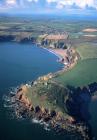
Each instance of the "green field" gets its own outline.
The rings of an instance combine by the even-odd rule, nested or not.
[[[76,49],[80,55],[81,57],[81,59],[86,59],[93,58],[97,58],[97,43],[80,43],[82,44],[78,44],[78,48],[77,46]]]
[[[91,59],[87,60],[89,59],[81,61],[74,67],[74,68],[70,70],[55,78],[55,80],[57,80],[61,82],[62,84],[66,85],[79,86],[83,86],[93,82],[97,81],[97,59]]]

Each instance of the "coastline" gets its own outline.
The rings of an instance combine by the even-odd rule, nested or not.
[[[70,133],[68,134],[72,135],[72,134],[76,136],[77,132],[78,133],[80,137],[84,138],[88,138],[89,136],[90,129],[87,124],[81,121],[80,122],[76,122],[76,121],[73,117],[68,115],[69,116],[65,116],[59,112],[54,111],[56,110],[51,110],[48,108],[42,107],[38,105],[37,106],[33,106],[33,104],[28,100],[27,95],[29,93],[26,93],[27,89],[29,89],[30,85],[26,85],[19,88],[18,87],[17,91],[16,95],[12,93],[11,95],[11,99],[10,101],[16,104],[15,107],[14,105],[16,115],[18,119],[25,119],[32,120],[32,122],[38,124],[42,125],[44,129],[48,131],[53,130],[57,133],[60,134]],[[86,139],[89,140],[91,139]]]
[[[61,71],[61,72],[65,70],[66,68],[67,70],[67,66],[65,66],[69,64],[66,63],[66,64],[63,62],[61,61],[65,58],[58,52],[56,52],[56,49],[47,48],[40,46],[41,48],[49,52],[50,53],[51,53],[57,57],[58,58],[57,61],[58,63],[62,63],[63,64],[63,68],[60,70],[54,73],[57,73]],[[59,48],[59,50],[60,50],[60,49]]]
[[[58,54],[52,49],[47,48],[43,47],[40,48],[44,48],[42,49],[46,50],[51,53],[55,55],[57,57],[58,57],[59,60],[63,59],[62,58],[62,56]]]
[[[72,118],[74,117],[67,116],[67,119],[65,115],[63,120],[63,115],[62,115],[58,117],[57,118],[58,113],[57,115],[58,112],[55,113],[57,114],[54,118],[48,115],[52,113],[50,111],[49,113],[43,112],[46,111],[48,111],[45,109],[48,109],[49,110],[49,106],[47,106],[48,108],[45,108],[43,105],[44,109],[44,111],[42,109],[43,108],[38,108],[38,112],[37,113],[34,105],[33,107],[33,102],[30,102],[29,98],[27,96],[31,90],[33,90],[34,87],[32,86],[34,83],[37,88],[37,82],[38,82],[40,83],[38,83],[39,85],[42,80],[41,78],[40,81],[39,80],[38,78],[38,81],[37,80],[32,84],[31,82],[31,85],[27,85],[27,84],[22,86],[18,88],[15,95],[11,94],[11,98],[12,98],[11,102],[15,102],[16,103],[15,108],[15,112],[18,117],[22,118],[22,117],[26,118],[30,119],[29,118],[33,119],[34,123],[41,123],[39,124],[45,126],[45,119],[47,122],[51,127],[52,128],[60,134],[62,131],[62,133],[66,131],[70,133],[72,133],[72,129],[75,134],[77,132],[79,131],[79,126],[77,126],[77,124],[73,123],[76,121]],[[58,54],[55,54],[57,53],[51,50],[47,49],[46,50],[55,55],[59,58],[61,57],[58,57]],[[65,69],[66,71],[66,66],[64,69],[57,72],[53,74],[52,75],[52,76],[56,76],[54,75],[59,73],[58,72],[64,72]],[[44,80],[46,78],[48,77],[45,77],[44,79],[43,77],[43,82],[42,84],[46,86],[47,86],[47,81]],[[58,129],[57,127],[57,122],[59,125]],[[84,133],[83,131],[83,127],[80,129],[82,129],[82,133]],[[84,127],[87,129],[88,129],[85,125]],[[48,121],[46,120],[50,119],[50,121]],[[48,129],[48,127],[44,127],[47,129]],[[33,108],[34,106],[34,110],[33,112]],[[74,128],[71,129],[71,127],[72,127]],[[30,91],[28,90],[31,89]],[[81,123],[80,126],[81,128]],[[50,74],[49,76],[51,76]],[[38,77],[40,78],[42,77]],[[18,104],[18,108],[17,106]],[[38,104],[37,105],[38,107]]]
[[[26,107],[21,100],[16,98],[14,103],[14,97],[12,101],[8,101],[10,106],[12,102],[16,106],[18,103],[19,112],[16,110],[17,115],[21,114],[21,117],[17,119],[14,115],[11,119],[11,114],[16,115],[11,111],[9,112],[10,108],[7,113],[6,105],[5,108],[2,103],[2,97],[4,93],[8,97],[9,90],[13,90],[18,84],[18,86],[14,92],[15,93],[11,93],[11,98],[17,94],[19,89],[24,85],[33,89],[28,92],[29,97],[31,97],[30,91],[35,92],[32,86],[33,82],[37,82],[37,77],[41,78],[40,76],[44,77],[48,76],[43,74],[46,70],[48,75],[50,71],[53,78],[42,84],[48,87],[50,80],[56,82],[58,87],[60,85],[66,86],[71,85],[73,86],[69,88],[74,88],[78,86],[83,89],[79,81],[83,79],[82,83],[86,89],[87,88],[86,84],[85,79],[90,79],[90,85],[97,75],[95,70],[95,73],[93,69],[96,69],[96,63],[92,64],[92,60],[89,64],[87,59],[91,49],[95,51],[93,54],[96,53],[94,47],[97,41],[95,38],[91,38],[96,35],[89,36],[88,34],[95,34],[95,31],[86,31],[91,29],[87,28],[90,27],[93,29],[94,25],[96,28],[96,21],[92,19],[88,20],[84,18],[74,19],[71,17],[64,19],[58,19],[58,16],[55,20],[53,17],[47,17],[47,19],[42,21],[42,19],[36,19],[34,23],[30,18],[25,22],[26,18],[21,19],[16,17],[14,22],[14,19],[8,19],[8,23],[6,22],[7,18],[6,16],[3,21],[4,21],[4,27],[1,26],[1,34],[3,34],[1,38],[5,35],[4,44],[9,40],[14,37],[12,43],[24,44],[28,44],[28,48],[33,48],[34,43],[38,46],[37,49],[39,49],[39,54],[37,51],[34,54],[36,58],[32,59],[28,59],[29,67],[27,67],[26,58],[29,58],[30,54],[26,52],[25,50],[20,47],[21,51],[21,55],[22,57],[25,51],[26,53],[24,57],[22,65],[17,65],[17,63],[11,67],[9,62],[9,58],[12,58],[12,62],[13,60],[14,52],[11,50],[7,51],[6,55],[7,56],[3,55],[4,61],[7,57],[8,51],[12,52],[12,53],[6,62],[1,60],[2,65],[1,68],[1,88],[2,86],[1,93],[1,116],[2,114],[1,121],[1,136],[4,139],[21,139],[25,140],[28,139],[32,139],[61,140],[69,139],[74,139],[78,140],[79,138],[75,138],[74,135],[70,136],[70,133],[66,134],[66,139],[64,135],[63,138],[56,136],[57,137],[50,136],[55,135],[55,133],[59,131],[58,136],[61,130],[55,129],[50,135],[49,132],[42,131],[42,129],[49,130],[47,126],[45,129],[44,125],[46,125],[44,121],[37,118],[37,115],[32,115],[33,109],[30,104]],[[81,57],[81,59],[79,58],[74,62],[72,62],[66,65],[62,61],[63,57],[54,50],[49,48],[50,46],[46,47],[40,46],[37,45],[39,38],[39,42],[43,42],[40,44],[44,44],[45,37],[42,40],[42,35],[45,35],[45,32],[49,34],[57,34],[65,31],[66,30],[69,36],[66,41],[66,45],[71,47],[73,46]],[[89,102],[95,102],[91,105],[89,104],[90,121],[92,121],[88,123],[92,126],[92,131],[95,138],[91,138],[88,140],[93,140],[97,138],[97,132],[96,134],[97,126],[96,122],[97,120],[97,114],[96,110],[97,102],[97,97],[95,93]],[[79,48],[83,48],[84,53],[85,46],[87,46],[89,45],[92,47],[86,47],[86,53],[89,53],[84,57],[86,57],[85,62],[87,63],[82,62],[80,65],[80,61],[83,61],[82,57],[82,53]],[[73,105],[71,105],[71,111],[74,113],[77,107],[78,107],[76,99],[73,103],[77,105],[74,111]],[[87,100],[88,96],[81,95],[83,99]],[[21,63],[21,58],[18,53],[17,61],[18,58]],[[88,112],[84,112],[86,105],[83,109],[84,115]],[[31,118],[30,125],[28,121],[29,117]],[[51,70],[55,66],[55,72]],[[87,27],[85,33],[83,28]],[[50,95],[53,94],[53,90],[51,90]],[[33,51],[31,51],[31,56],[33,56]],[[39,61],[44,61],[42,65]],[[8,89],[13,85],[13,89]],[[17,120],[12,120],[14,116]],[[2,18],[1,20],[1,25],[3,25]],[[26,37],[25,34],[27,31],[28,35]],[[35,100],[37,106],[38,104],[37,100]],[[82,140],[87,140],[86,138],[82,138]],[[1,49],[1,54],[3,54],[2,51],[4,49]],[[47,62],[51,63],[50,67]],[[49,41],[45,41],[45,42],[49,44]],[[5,65],[7,61],[8,61],[8,65]],[[57,93],[56,87],[55,89],[55,93]],[[41,90],[42,96],[43,94],[43,90]],[[10,72],[10,69],[13,69],[12,72]],[[55,41],[54,45],[57,46],[56,43]],[[57,65],[53,66],[55,62]],[[8,67],[3,68],[4,65]],[[48,24],[47,21],[51,21]],[[46,59],[44,58],[46,53]],[[36,67],[37,64],[40,67]],[[32,93],[33,101],[34,97]],[[89,121],[87,119],[85,123]],[[30,47],[29,42],[32,46]],[[40,52],[40,55],[43,57],[39,57]],[[29,36],[30,32],[32,34]],[[31,40],[36,40],[35,42],[33,41]],[[13,49],[15,45],[13,44]],[[92,57],[92,52],[90,55]],[[16,71],[14,70],[16,66]],[[3,74],[5,70],[5,75]],[[25,95],[24,99],[26,97],[26,93]],[[71,97],[69,99],[73,100]],[[84,131],[86,129],[83,127]],[[75,130],[75,135],[77,132]],[[85,71],[86,66],[87,70]],[[81,112],[81,109],[78,110]],[[52,128],[49,129],[52,131]],[[91,21],[90,23],[87,21]],[[64,28],[64,24],[66,25]],[[93,59],[95,59],[93,55]],[[33,65],[34,59],[35,61]],[[93,72],[92,74],[91,68]],[[29,100],[30,102],[30,98],[28,98]],[[43,97],[41,101],[43,101]],[[49,104],[47,107],[49,108]],[[35,125],[32,123],[36,123]],[[41,74],[39,73],[44,72]],[[78,99],[78,92],[77,99]],[[86,38],[85,35],[83,35],[86,34]],[[53,44],[53,42],[50,43]],[[7,46],[8,49],[8,43]],[[90,67],[87,66],[90,65]],[[39,68],[42,67],[42,69]],[[22,38],[23,35],[23,40]],[[35,68],[34,66],[35,63]],[[19,72],[18,70],[19,67]],[[35,74],[35,79],[34,77]],[[77,130],[77,125],[76,128]]]
[[[70,48],[65,50],[63,49],[52,49],[46,48],[41,46],[41,48],[42,48],[53,54],[58,57],[58,58],[57,62],[60,63],[64,64],[63,65],[63,68],[60,70],[54,73],[52,77],[54,78],[55,77],[58,75],[62,74],[62,73],[67,71],[73,68],[77,63],[80,58],[80,56],[77,51],[73,48],[72,49]],[[70,57],[74,56],[72,55],[75,54],[75,58],[71,59]]]

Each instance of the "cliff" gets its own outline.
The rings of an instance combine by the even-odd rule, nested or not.
[[[72,87],[69,86],[65,87],[59,83],[57,83],[51,79],[52,75],[50,73],[49,75],[41,77],[40,77],[30,85],[21,86],[18,90],[16,95],[15,97],[19,104],[17,111],[17,112],[18,115],[22,115],[25,119],[25,117],[32,118],[34,117],[41,121],[41,120],[49,124],[56,132],[60,133],[64,133],[66,131],[75,134],[76,132],[80,134],[81,136],[82,137],[88,140],[91,139],[92,136],[91,129],[88,122],[90,119],[89,107],[89,103],[91,102],[92,95],[97,89],[97,83],[93,83],[89,85],[86,87],[80,87],[76,88]]]

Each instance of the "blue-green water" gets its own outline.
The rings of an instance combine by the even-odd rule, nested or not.
[[[54,133],[51,131],[46,131],[38,124],[32,124],[31,122],[27,121],[16,120],[15,117],[13,120],[12,118],[6,109],[6,108],[3,107],[3,102],[2,98],[4,94],[8,94],[11,87],[15,87],[23,83],[26,83],[37,78],[38,76],[46,74],[50,72],[54,72],[59,70],[64,66],[61,64],[56,62],[57,58],[54,54],[49,53],[48,51],[41,48],[39,48],[32,44],[28,44],[8,43],[0,43],[0,140],[53,140],[53,139],[57,140],[67,138],[63,136],[59,136]]]

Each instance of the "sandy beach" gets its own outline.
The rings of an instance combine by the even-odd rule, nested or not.
[[[58,62],[60,62],[64,64],[65,67],[68,63],[67,57],[68,58],[67,50],[61,49],[51,49],[43,48],[45,49],[51,53],[52,53],[58,57]],[[63,60],[63,61],[62,62],[62,60]]]
[[[67,49],[50,49],[52,48],[49,49],[42,47],[44,49],[57,56],[58,57],[57,62],[62,63],[64,65],[62,70],[61,70],[55,73],[58,74],[73,68],[77,63],[78,59],[79,59],[78,56],[75,57],[73,61],[71,61],[68,54]],[[76,53],[75,52],[74,48],[72,51],[71,49],[72,53]]]
[[[59,56],[60,56],[61,59],[62,57],[65,61],[67,58],[67,50],[61,49],[51,49],[53,52]]]

